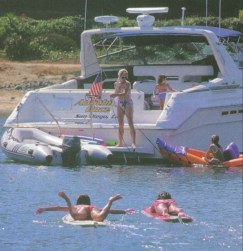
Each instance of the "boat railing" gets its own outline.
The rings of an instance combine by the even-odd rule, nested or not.
[[[65,82],[61,84],[58,84],[52,85],[41,89],[77,89],[78,87],[77,81],[76,79],[72,79],[70,80]]]

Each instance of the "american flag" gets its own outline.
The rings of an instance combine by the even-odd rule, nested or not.
[[[98,74],[95,79],[95,80],[92,85],[89,91],[88,95],[91,96],[100,97],[102,94],[102,88],[103,84],[102,79],[102,75],[103,74],[99,73]]]

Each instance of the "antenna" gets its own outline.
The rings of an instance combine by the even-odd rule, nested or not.
[[[206,0],[206,14],[205,12],[206,18],[206,25],[207,27],[208,17],[208,0]]]
[[[86,26],[87,12],[87,0],[85,0],[85,12],[84,25],[84,30],[86,30]]]
[[[185,13],[186,7],[182,7],[181,10],[182,8],[182,13],[181,26],[185,25],[184,24]]]
[[[221,0],[219,0],[219,30],[221,27]]]
[[[168,7],[146,7],[144,8],[129,8],[126,10],[128,13],[135,14],[142,14],[138,16],[137,17],[137,22],[139,27],[142,28],[147,28],[152,26],[155,20],[154,16],[148,15],[150,14],[163,13],[167,13],[168,11]]]
[[[127,11],[127,13],[134,14],[141,14],[146,15],[150,14],[163,13],[167,13],[168,11],[168,7],[146,7],[144,8],[129,8],[125,11]]]
[[[95,22],[103,23],[107,28],[108,24],[110,24],[116,22],[120,21],[118,20],[120,19],[116,16],[99,16],[94,18]]]

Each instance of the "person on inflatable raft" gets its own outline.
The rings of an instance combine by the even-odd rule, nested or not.
[[[111,209],[112,203],[122,198],[122,196],[118,194],[113,196],[109,198],[107,204],[102,208],[101,209],[91,205],[90,198],[88,195],[82,194],[78,196],[77,201],[77,205],[72,205],[72,204],[68,196],[63,192],[59,192],[58,195],[66,201],[67,205],[68,206],[54,206],[42,208],[38,208],[36,211],[36,214],[39,214],[45,211],[60,211],[69,212],[73,219],[76,220],[91,220],[100,222],[105,220],[109,213],[110,214],[132,214],[136,211],[133,209],[120,210],[118,209]]]
[[[224,151],[222,147],[219,143],[219,136],[217,135],[212,135],[211,138],[211,143],[206,154],[205,158],[204,158],[207,163],[207,164],[218,165],[224,162]]]
[[[158,194],[157,198],[153,203],[150,209],[151,211],[151,213],[156,213],[159,215],[163,216],[176,215],[179,217],[186,217],[186,215],[183,210],[183,209],[179,207],[176,201],[171,197],[170,193],[166,192],[162,192]]]

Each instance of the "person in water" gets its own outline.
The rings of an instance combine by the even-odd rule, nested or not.
[[[215,165],[222,163],[224,161],[223,150],[223,149],[219,143],[219,136],[217,135],[212,135],[211,138],[211,143],[206,154],[205,158],[204,158],[208,165],[209,164],[217,164]]]
[[[120,147],[124,146],[123,141],[124,143],[123,135],[124,137],[124,116],[126,115],[130,131],[131,139],[132,143],[131,146],[132,148],[136,148],[136,133],[133,120],[133,102],[131,98],[131,85],[129,81],[127,80],[128,78],[128,73],[126,69],[120,69],[118,73],[118,78],[114,85],[115,85],[115,91],[112,95],[111,93],[111,98],[118,98],[117,112],[119,128],[118,133],[118,142],[117,146]]]
[[[150,209],[152,213],[156,213],[159,215],[163,216],[176,215],[179,217],[185,217],[186,215],[183,210],[183,209],[178,206],[176,201],[170,197],[172,196],[167,192],[162,192],[158,194],[157,198],[153,203]]]
[[[165,75],[160,75],[158,79],[158,82],[155,87],[154,90],[153,94],[159,98],[160,104],[160,109],[162,110],[164,107],[164,105],[166,94],[169,91],[173,92],[177,90],[175,90],[168,84],[167,79]]]
[[[72,204],[68,196],[63,192],[59,192],[58,195],[66,201],[67,205],[68,206],[54,206],[42,208],[38,208],[36,211],[36,215],[46,211],[60,211],[69,212],[73,219],[76,220],[89,220],[98,221],[100,222],[105,220],[109,213],[110,214],[131,214],[135,212],[134,209],[121,210],[115,209],[111,209],[113,202],[122,198],[122,196],[118,194],[109,198],[109,199],[105,206],[101,209],[91,205],[90,197],[88,195],[82,194],[77,197],[77,205],[72,205]]]

